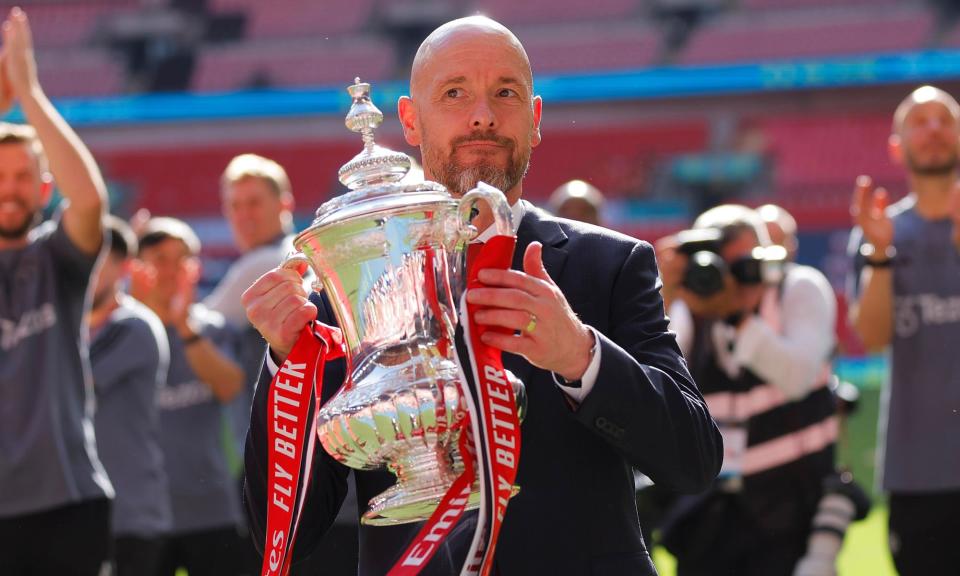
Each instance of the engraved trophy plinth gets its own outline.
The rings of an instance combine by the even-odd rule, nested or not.
[[[320,206],[313,224],[293,241],[297,251],[286,262],[306,261],[317,275],[316,290],[325,290],[347,346],[347,379],[341,390],[320,409],[316,428],[323,448],[337,460],[355,469],[370,470],[385,466],[397,476],[397,484],[372,499],[362,522],[375,525],[397,524],[427,519],[463,467],[458,448],[459,371],[453,343],[459,299],[465,288],[465,245],[477,232],[468,222],[475,201],[489,202],[499,234],[513,234],[510,208],[502,192],[482,184],[458,200],[435,182],[400,183],[410,167],[410,157],[375,145],[373,132],[384,116],[370,100],[370,86],[357,80],[348,90],[354,100],[345,125],[362,136],[364,149],[339,170],[339,179],[350,191]],[[514,388],[521,410],[524,403],[523,386],[514,379]],[[476,506],[476,492],[470,501]]]

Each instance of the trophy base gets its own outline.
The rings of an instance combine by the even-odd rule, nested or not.
[[[438,506],[459,473],[450,466],[448,457],[438,452],[430,452],[413,456],[408,462],[415,465],[407,467],[398,467],[398,482],[369,501],[369,508],[362,516],[360,522],[365,525],[376,526],[387,526],[426,521]],[[479,486],[475,481],[465,510],[472,510],[478,508],[480,500]],[[511,497],[515,496],[521,489],[517,486],[513,486]]]

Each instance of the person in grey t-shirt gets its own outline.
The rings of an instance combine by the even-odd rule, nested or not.
[[[241,254],[203,303],[211,309],[222,313],[227,321],[239,330],[242,362],[246,373],[245,389],[229,407],[237,435],[238,454],[243,454],[253,397],[263,360],[265,342],[259,332],[249,324],[241,299],[241,294],[261,276],[279,265],[286,254],[293,251],[293,229],[292,212],[294,201],[290,181],[283,167],[273,160],[253,154],[242,154],[233,158],[225,169],[220,182],[222,211],[231,228],[235,244]],[[322,547],[311,559],[312,566],[298,567],[306,573],[322,572],[328,576],[355,574],[358,556],[357,510],[354,499],[347,498],[327,536]],[[259,555],[251,545],[249,562],[259,570],[260,562]],[[308,275],[304,285],[308,285],[313,275]]]
[[[221,178],[221,205],[224,216],[230,225],[235,244],[241,254],[202,303],[210,309],[219,312],[240,334],[241,361],[246,375],[243,392],[229,405],[236,435],[237,455],[242,455],[253,395],[263,357],[264,340],[248,321],[241,300],[241,294],[259,277],[279,265],[285,255],[293,251],[292,238],[292,218],[293,198],[288,177],[283,167],[271,160],[254,154],[243,154],[231,159]]]
[[[136,236],[124,221],[109,215],[104,222],[110,236],[110,249],[100,269],[95,286],[90,316],[91,342],[90,354],[97,400],[95,427],[100,457],[116,490],[112,519],[114,539],[114,558],[117,576],[151,575],[156,572],[165,534],[172,529],[172,515],[166,470],[160,444],[160,425],[156,399],[159,389],[165,384],[169,362],[169,350],[166,332],[160,320],[149,308],[122,292],[120,286],[128,271],[130,259],[137,251]]]
[[[956,212],[960,202],[956,186],[960,166],[960,106],[952,96],[932,86],[924,86],[911,93],[896,110],[890,144],[893,160],[906,167],[911,193],[898,204],[888,207],[886,192],[875,188],[869,177],[861,176],[857,181],[852,208],[856,226],[850,243],[855,262],[853,319],[856,328],[869,350],[891,349],[891,375],[882,400],[881,435],[884,439],[882,455],[882,487],[890,493],[889,514],[890,547],[897,570],[903,575],[941,574],[960,566],[960,548],[953,542],[960,531],[960,363],[955,344],[960,335],[960,218]]]
[[[168,473],[173,514],[173,528],[166,542],[158,575],[173,576],[178,568],[186,568],[191,576],[241,574],[246,543],[238,530],[241,520],[239,495],[225,458],[224,436],[229,426],[224,406],[236,397],[243,385],[243,370],[234,358],[235,334],[225,323],[222,316],[194,302],[194,293],[199,274],[199,239],[186,223],[172,218],[152,218],[140,233],[139,272],[134,275],[131,293],[152,309],[164,323],[170,347],[170,365],[167,380],[157,396],[161,425],[161,442]]]
[[[92,423],[94,404],[84,321],[90,278],[103,244],[102,216],[106,197],[104,181],[90,153],[46,97],[36,75],[31,31],[25,12],[14,7],[3,24],[3,51],[0,57],[0,116],[16,98],[29,127],[0,123],[0,573],[6,576],[26,574],[97,575],[109,557],[109,500],[114,492],[97,456]],[[68,203],[58,222],[31,232],[52,192],[51,173]]]

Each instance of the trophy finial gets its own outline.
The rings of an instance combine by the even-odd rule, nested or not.
[[[369,83],[362,83],[357,76],[353,84],[347,89],[353,100],[351,108],[345,119],[345,125],[352,131],[361,133],[366,149],[370,150],[374,145],[374,130],[383,122],[383,114],[372,102],[370,97],[371,87]]]
[[[410,169],[410,160],[407,155],[389,150],[376,145],[374,139],[374,132],[383,120],[383,114],[371,101],[371,85],[360,81],[360,77],[355,77],[354,84],[346,88],[352,99],[352,105],[345,118],[345,125],[349,130],[360,133],[364,144],[364,150],[339,170],[339,180],[351,190],[381,182],[396,182],[403,178]]]

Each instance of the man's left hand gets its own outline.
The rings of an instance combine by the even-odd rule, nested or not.
[[[570,381],[580,380],[589,365],[594,336],[590,329],[583,324],[572,310],[563,294],[544,268],[542,260],[542,244],[533,241],[526,249],[523,263],[524,271],[489,269],[480,270],[478,278],[486,287],[470,289],[467,295],[468,302],[484,307],[475,314],[476,322],[483,325],[503,327],[518,333],[508,334],[486,331],[482,338],[485,343],[507,352],[522,355],[532,364],[542,369],[551,371]]]

